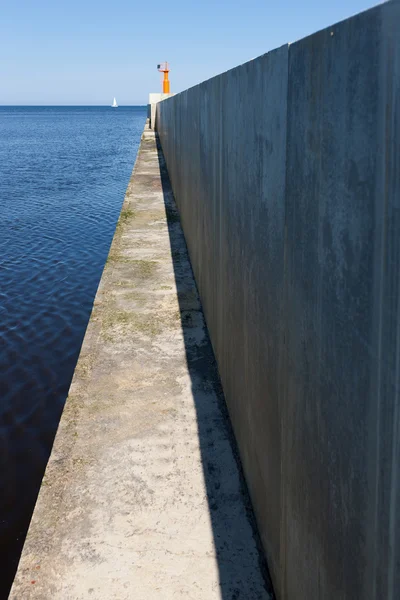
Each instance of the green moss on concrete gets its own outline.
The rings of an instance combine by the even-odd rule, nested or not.
[[[158,335],[181,318],[179,310],[172,313],[156,312],[144,313],[146,312],[135,312],[124,310],[119,310],[114,306],[110,306],[102,320],[102,327],[101,336],[104,341],[117,342],[121,340],[121,336],[138,334],[153,337]]]
[[[117,265],[119,264],[130,265],[135,269],[133,274],[135,277],[146,278],[151,277],[155,273],[157,266],[157,261],[148,260],[140,259],[135,259],[124,255],[120,253],[116,249],[110,253],[107,259],[106,264],[113,264]]]
[[[119,219],[117,223],[117,227],[119,227],[132,219],[136,216],[136,211],[130,208],[125,208],[127,209],[122,209]]]
[[[136,306],[144,306],[146,303],[146,297],[143,293],[135,291],[129,291],[124,293],[122,297],[127,300],[132,300],[135,302]]]
[[[103,338],[109,341],[120,341],[122,335],[132,335],[136,333],[147,335],[153,337],[162,331],[164,321],[157,316],[118,310],[120,311],[111,312],[104,317],[102,325],[103,325],[101,334]]]
[[[132,261],[137,269],[137,274],[141,277],[148,277],[152,276],[155,272],[157,267],[157,263],[156,261],[146,260],[136,260]]]

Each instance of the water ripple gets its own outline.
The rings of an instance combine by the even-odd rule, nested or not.
[[[93,301],[133,165],[145,119],[145,108],[119,108],[119,109],[75,107],[0,107],[0,413],[0,555],[3,577],[0,581],[0,598],[5,598],[10,584],[77,359]]]

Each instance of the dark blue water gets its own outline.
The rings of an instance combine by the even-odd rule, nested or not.
[[[0,436],[0,574],[0,598],[7,597],[7,590],[11,582],[73,373],[97,288],[136,155],[146,115],[144,106],[114,109],[99,107],[0,107]]]

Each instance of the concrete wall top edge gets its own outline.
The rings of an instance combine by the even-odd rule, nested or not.
[[[242,68],[268,55],[279,51],[283,48],[290,48],[292,46],[303,43],[307,43],[307,41],[315,36],[326,35],[327,33],[331,34],[332,30],[341,26],[342,24],[365,17],[371,13],[388,9],[391,5],[400,3],[400,0],[387,0],[386,2],[380,3],[373,7],[346,18],[297,40],[283,44],[283,45],[268,51],[261,55],[213,76],[191,87],[174,94],[174,97],[178,97],[182,94],[190,90],[195,90],[201,86],[214,80],[226,74]],[[166,98],[165,101],[170,101],[172,98]]]
[[[174,97],[178,97],[186,92],[195,90],[200,87],[213,81],[224,75],[228,74],[245,67],[261,59],[266,56],[280,51],[289,47],[288,43],[283,44],[283,45],[268,51],[263,54],[256,57],[220,73],[213,76],[208,79],[204,80],[193,86],[175,94]],[[170,98],[167,98],[166,101],[170,100]]]
[[[305,43],[311,38],[318,37],[322,35],[331,34],[331,32],[345,24],[347,25],[352,22],[361,19],[365,18],[375,12],[378,12],[389,7],[391,5],[400,0],[388,0],[385,2],[381,2],[375,6],[345,18],[328,26],[314,32],[304,37],[289,43],[290,47],[298,44]]]

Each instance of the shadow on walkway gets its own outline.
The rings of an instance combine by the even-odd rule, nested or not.
[[[183,233],[160,142],[157,137],[157,149],[175,278],[188,368],[190,375],[197,417],[199,439],[204,476],[219,573],[222,600],[252,600],[274,598],[272,586],[256,525],[251,504],[226,406],[215,360],[204,319]],[[204,335],[199,339],[199,326]]]

